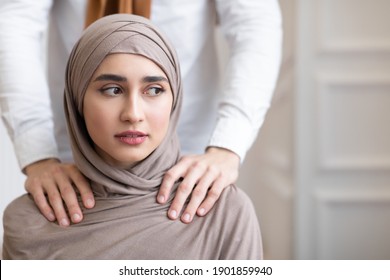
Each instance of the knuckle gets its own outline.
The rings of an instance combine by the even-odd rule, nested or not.
[[[49,181],[53,176],[54,175],[58,174],[58,171],[55,171],[52,169],[48,170],[47,170],[43,172],[42,171],[41,178],[37,177],[34,179],[37,179],[41,181]]]
[[[42,210],[46,204],[46,197],[43,195],[36,193],[32,194],[31,194],[33,198],[33,199],[40,209]]]
[[[169,170],[165,173],[164,178],[165,180],[171,182],[175,180],[174,178],[176,177],[175,174],[176,173],[172,170]]]
[[[203,162],[199,161],[196,161],[192,164],[191,169],[195,169],[206,170],[207,167],[206,166]]]
[[[69,170],[72,170],[77,171],[77,169],[76,165],[72,164],[65,164],[63,165],[64,167],[65,168]]]
[[[33,179],[32,177],[31,184],[33,186],[37,186],[41,185],[41,179],[38,177],[34,177]]]
[[[82,196],[92,194],[92,190],[89,184],[87,183],[82,185],[77,185],[77,188]]]
[[[68,173],[69,174],[74,177],[74,178],[78,180],[82,180],[84,178],[78,168],[74,165],[70,165],[66,166],[66,169]]]
[[[217,177],[218,177],[222,175],[222,173],[219,168],[218,168],[214,165],[210,165],[209,167],[208,165],[207,172],[210,173],[212,176]]]
[[[192,196],[199,197],[205,196],[204,195],[203,189],[202,191],[200,188],[195,188],[192,192]]]
[[[61,198],[58,192],[57,191],[49,190],[48,189],[47,194],[48,198],[51,203],[55,202],[60,200]]]
[[[191,188],[189,184],[185,183],[182,183],[178,188],[178,192],[183,193],[187,193],[189,192]]]
[[[57,175],[63,173],[62,169],[60,165],[54,165],[50,170],[50,172],[44,172],[44,175],[49,176],[51,172],[53,175]]]
[[[64,185],[63,185],[60,190],[61,192],[61,194],[62,196],[74,193],[74,190],[72,186],[68,183]]]
[[[215,201],[216,200],[218,199],[220,195],[220,191],[219,190],[215,190],[213,187],[212,189],[210,189],[207,195],[208,197],[209,198]]]
[[[87,193],[91,192],[91,190],[90,183],[81,175],[79,176],[73,180],[74,184],[74,187],[78,189],[79,191],[83,193]]]
[[[37,204],[39,208],[42,213],[42,214],[47,215],[49,215],[51,212],[51,208],[46,204]]]
[[[74,180],[78,182],[81,182],[86,183],[86,179],[85,178],[81,173],[77,171],[78,172],[75,172],[74,176]]]
[[[68,209],[68,210],[70,213],[74,213],[79,211],[79,205],[76,203],[72,201],[70,203],[69,201],[66,205]]]

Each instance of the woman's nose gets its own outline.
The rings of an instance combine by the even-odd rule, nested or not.
[[[141,122],[144,118],[144,116],[142,106],[142,101],[138,94],[131,94],[127,96],[126,96],[124,101],[123,104],[121,115],[121,119],[122,121],[126,121],[132,123]]]

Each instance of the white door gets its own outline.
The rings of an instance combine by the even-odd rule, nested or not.
[[[297,22],[296,71],[297,77],[295,91],[295,151],[294,156],[296,197],[295,198],[295,257],[306,259],[390,259],[390,16],[390,0],[299,0],[298,5]]]

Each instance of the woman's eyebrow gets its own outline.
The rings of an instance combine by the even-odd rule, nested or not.
[[[100,75],[94,79],[94,83],[96,81],[109,81],[122,82],[126,82],[127,80],[127,78],[119,75],[113,74],[102,74]]]
[[[94,79],[94,83],[96,81],[109,81],[122,82],[126,82],[127,80],[127,78],[126,77],[114,74],[101,74]],[[168,79],[163,76],[146,76],[142,78],[142,82],[145,83],[161,82],[161,81],[165,82],[169,82]]]
[[[165,82],[169,82],[168,79],[162,76],[145,76],[144,78],[143,76],[142,82],[147,83],[161,82],[161,81]]]

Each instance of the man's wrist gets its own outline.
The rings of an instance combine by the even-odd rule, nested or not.
[[[226,148],[214,146],[208,146],[206,149],[206,153],[224,153],[228,155],[231,155],[232,157],[236,157],[239,162],[240,160],[240,158],[238,154],[233,151]]]
[[[40,160],[39,160],[32,163],[28,165],[24,168],[23,172],[27,175],[32,172],[33,172],[34,169],[42,165],[47,164],[56,163],[60,163],[60,160],[57,158],[48,158]]]

